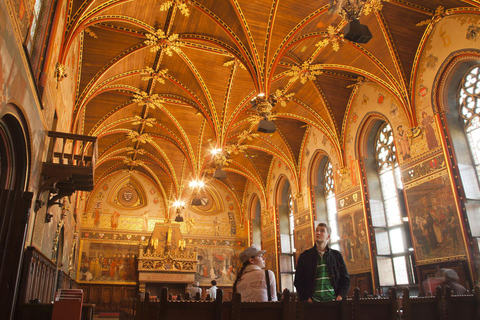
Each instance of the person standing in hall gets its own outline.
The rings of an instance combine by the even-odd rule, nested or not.
[[[210,298],[214,300],[216,299],[217,288],[217,284],[216,280],[212,280],[211,283],[212,285],[213,286],[208,289],[208,294],[210,294]]]
[[[238,291],[241,295],[241,301],[252,301],[256,302],[269,301],[277,301],[276,285],[274,273],[270,270],[264,270],[265,266],[265,260],[264,253],[267,251],[258,249],[253,246],[246,249],[240,253],[239,257],[243,265],[238,274],[233,287],[233,295]],[[269,278],[267,281],[267,273]]]
[[[300,300],[309,302],[330,301],[334,300],[340,301],[346,297],[349,291],[350,285],[350,279],[343,257],[339,251],[329,248],[328,243],[331,232],[330,227],[325,223],[319,223],[315,230],[315,246],[303,252],[298,259],[294,284],[297,290]]]

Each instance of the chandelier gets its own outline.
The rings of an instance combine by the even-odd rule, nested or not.
[[[257,131],[265,133],[272,133],[276,131],[275,123],[274,125],[273,121],[275,118],[272,111],[273,108],[277,102],[276,96],[271,95],[267,98],[261,95],[260,95],[251,101],[252,110],[258,113],[258,116],[252,118],[252,122],[258,122]]]

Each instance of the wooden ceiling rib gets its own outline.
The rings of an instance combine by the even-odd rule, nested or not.
[[[212,167],[211,148],[235,144],[247,145],[246,151],[231,155],[232,164],[227,167],[228,179],[223,183],[241,202],[249,182],[254,183],[264,194],[272,162],[277,157],[295,171],[298,163],[303,139],[308,126],[313,126],[325,132],[337,150],[343,137],[342,129],[354,84],[360,76],[385,88],[408,106],[410,80],[414,59],[426,27],[417,24],[432,17],[438,6],[443,5],[446,10],[459,7],[480,7],[477,1],[444,0],[440,1],[408,0],[392,0],[384,3],[383,11],[361,16],[361,22],[368,25],[374,37],[368,44],[355,44],[341,38],[346,22],[337,14],[329,11],[329,0],[304,1],[294,0],[233,1],[193,0],[187,2],[189,16],[184,15],[175,5],[164,11],[159,11],[165,0],[99,0],[95,1],[73,0],[69,9],[66,51],[70,47],[73,35],[83,34],[82,59],[73,126],[79,132],[98,136],[100,161],[96,171],[97,182],[118,172],[136,170],[155,182],[162,191],[174,198],[181,197],[182,187],[193,177],[212,177],[203,170]],[[259,93],[274,94],[278,89],[284,94],[295,94],[283,107],[279,101],[275,107],[277,132],[248,139],[248,134],[256,134],[257,125],[248,120],[254,113],[249,102]],[[168,37],[176,34],[183,45],[169,55],[168,50],[173,44],[167,40],[160,43],[161,49],[154,53],[146,43],[146,34],[163,29]],[[303,83],[287,75],[294,66],[301,67],[305,62],[322,70],[321,74]],[[161,109],[143,106],[133,101],[133,93],[157,94],[163,100]],[[153,68],[156,73],[168,69],[161,83],[149,79],[145,68]],[[148,134],[151,142],[141,143],[128,138],[127,133],[139,135]],[[331,39],[321,50],[316,44],[325,39]],[[126,161],[142,160],[141,165],[126,164]],[[333,35],[327,30],[330,26],[338,30]],[[335,52],[332,42],[338,41],[339,47]],[[148,119],[154,119],[152,127],[145,124]],[[131,125],[136,120],[144,123]]]

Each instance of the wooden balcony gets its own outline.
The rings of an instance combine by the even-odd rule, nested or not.
[[[50,194],[56,194],[48,200],[48,206],[51,206],[56,200],[65,196],[69,196],[76,191],[92,191],[94,184],[94,170],[97,157],[97,137],[50,131],[48,133],[48,149],[46,159],[43,163],[42,170],[42,174],[43,182],[39,192],[37,203],[37,209],[44,204],[38,202],[44,191],[50,190]]]

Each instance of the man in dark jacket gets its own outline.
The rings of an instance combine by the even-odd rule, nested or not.
[[[309,302],[318,301],[328,301],[335,300],[339,301],[346,297],[349,291],[350,285],[350,279],[343,257],[339,251],[329,248],[327,244],[330,237],[330,227],[325,223],[321,223],[316,227],[315,234],[315,243],[314,247],[303,252],[298,259],[294,284],[297,290],[300,300]]]

